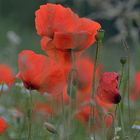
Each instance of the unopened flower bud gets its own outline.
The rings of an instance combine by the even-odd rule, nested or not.
[[[102,41],[103,40],[105,31],[102,29],[98,30],[98,31],[96,35],[96,40],[98,41]]]
[[[127,60],[126,61],[126,57],[121,57],[120,62],[123,66],[125,64]]]
[[[52,123],[45,122],[44,125],[45,127],[50,133],[57,134],[57,131],[54,125],[50,124]]]

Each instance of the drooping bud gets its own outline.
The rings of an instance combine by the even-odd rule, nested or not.
[[[97,94],[96,92],[97,95],[102,101],[107,102],[113,104],[117,104],[121,101],[121,97],[119,93],[118,82],[118,78],[119,74],[115,72],[106,72],[102,74],[97,90]]]
[[[57,132],[56,127],[52,124],[48,122],[45,122],[44,125],[45,127],[50,133],[57,134]]]

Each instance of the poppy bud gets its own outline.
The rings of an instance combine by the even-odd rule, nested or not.
[[[118,80],[118,73],[112,72],[105,72],[102,76],[100,80],[99,85],[97,91],[97,93],[96,93],[99,98],[104,101],[113,104],[111,103],[115,104],[118,104],[120,102],[121,98],[120,93],[119,95]]]
[[[127,60],[126,61],[126,57],[121,57],[120,62],[123,66],[125,64]]]
[[[98,30],[96,37],[97,42],[98,41],[102,41],[103,40],[105,31],[103,29],[99,29],[101,30]]]
[[[50,124],[52,123],[45,122],[44,125],[45,127],[50,133],[57,134],[57,131],[54,125]]]
[[[121,98],[120,94],[116,94],[114,97],[114,101],[113,102],[114,104],[118,104],[121,100]]]

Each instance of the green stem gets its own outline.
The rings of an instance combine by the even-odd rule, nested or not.
[[[33,105],[32,96],[31,90],[29,90],[29,103],[28,116],[28,139],[26,140],[31,140],[32,138],[32,109]]]
[[[122,113],[120,104],[118,105],[119,107],[119,114],[121,127],[122,131],[121,132],[121,137],[123,140],[125,132],[124,131],[124,127],[123,114]]]
[[[62,92],[61,96],[61,100],[62,104],[61,103],[62,107],[62,116],[63,120],[64,130],[66,130],[66,119],[65,112],[64,101],[64,97]],[[65,133],[64,132],[64,134],[65,134]],[[64,137],[65,137],[65,136],[64,135]]]
[[[0,95],[0,97],[3,91],[4,85],[4,84],[2,81],[1,86]]]
[[[102,42],[97,40],[97,44],[95,58],[94,68],[93,75],[92,80],[93,78],[92,85],[92,92],[91,96],[90,109],[89,124],[89,129],[91,134],[89,135],[93,135],[94,139],[95,140],[96,140],[96,138],[95,133],[92,133],[92,124],[95,125],[94,110],[94,103],[95,105],[94,100],[95,91],[96,85],[96,81],[95,83],[96,77],[96,71],[98,63],[98,61],[99,53]]]
[[[119,90],[121,85],[121,84],[123,80],[124,72],[124,65],[122,65],[121,72],[121,78],[119,84]]]
[[[121,133],[121,137],[123,140],[124,137],[124,132],[125,134],[124,130],[124,126],[123,115],[122,109],[123,111],[123,100],[122,102],[118,104],[119,111],[120,123],[122,129]],[[119,88],[120,90],[123,80],[124,72],[124,68],[125,64],[122,64],[121,73],[121,78],[119,84]]]
[[[121,108],[123,114],[124,110],[123,112],[124,105],[124,101],[123,103],[124,99],[124,91],[125,93],[124,89],[125,85],[124,87],[125,84],[123,78],[124,80],[124,72],[125,64],[122,64],[121,67],[121,78],[119,83],[119,87],[121,94],[122,92],[121,97],[121,104],[120,102],[121,106],[120,104]],[[123,82],[123,87],[122,85]]]
[[[127,55],[127,57],[128,61],[127,59],[128,63],[127,73],[128,75],[128,81],[127,79],[128,83],[127,81],[128,86],[127,90],[128,94],[127,98],[128,108],[128,116],[129,122],[129,126],[131,126],[131,121],[130,108],[130,102],[129,98],[130,94],[130,53],[129,48],[125,40],[123,40],[123,44],[125,48]]]
[[[71,131],[70,130],[71,124],[71,117],[72,111],[71,113],[72,109],[72,90],[73,86],[72,88],[73,84],[73,77],[75,70],[75,54],[74,50],[71,50],[72,64],[71,72],[70,75],[71,73],[70,78],[70,84],[69,82],[70,86],[69,95],[70,96],[69,103],[68,117],[68,128],[67,132]],[[67,140],[71,139],[70,138],[68,133],[67,136]]]

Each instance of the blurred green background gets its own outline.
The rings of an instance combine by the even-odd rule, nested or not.
[[[36,33],[34,21],[35,17],[35,10],[37,10],[41,4],[44,4],[48,2],[53,3],[58,3],[71,8],[75,12],[82,17],[86,17],[97,21],[101,23],[102,27],[105,31],[104,47],[103,48],[101,61],[105,65],[105,69],[109,71],[117,71],[120,69],[120,65],[119,60],[121,56],[126,56],[121,40],[124,38],[126,39],[131,51],[132,61],[132,65],[135,66],[131,69],[134,71],[140,68],[139,61],[136,61],[139,59],[140,41],[140,0],[105,0],[107,1],[99,0],[23,0],[25,1],[17,0],[0,0],[0,63],[6,63],[12,66],[16,74],[17,71],[17,63],[18,53],[22,50],[27,49],[31,49],[37,52],[43,53],[40,48],[39,37]],[[93,47],[86,51],[91,53],[89,55],[94,55],[94,47]]]

